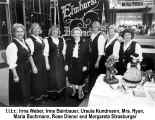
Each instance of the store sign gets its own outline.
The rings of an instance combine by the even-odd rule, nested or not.
[[[154,0],[109,0],[109,5],[110,9],[126,9],[141,8],[145,8],[147,6],[148,7],[152,7],[154,3]]]
[[[121,1],[115,0],[109,0],[110,2],[110,8],[124,9],[127,9],[131,8],[129,9],[136,8],[144,8],[145,7],[144,2],[145,4],[144,0],[119,0]]]
[[[84,2],[86,3],[81,3],[81,2],[80,0],[77,6],[75,6],[70,3],[66,4],[63,6],[61,6],[61,7],[63,14],[64,18],[70,17],[75,15],[76,14],[77,14],[85,10],[90,8],[96,4],[98,2],[96,0],[93,0],[89,1]]]
[[[78,26],[84,29],[85,29],[89,28],[93,21],[97,20],[101,22],[102,21],[102,17],[104,2],[104,0],[72,0],[59,0],[58,2],[60,14],[60,21],[61,26],[63,26],[64,31],[71,29],[76,26]]]

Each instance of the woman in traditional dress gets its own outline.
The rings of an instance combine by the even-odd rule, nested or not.
[[[106,41],[104,50],[105,54],[105,63],[107,59],[111,56],[115,57],[114,58],[114,59],[119,60],[119,52],[120,48],[119,35],[116,31],[116,27],[114,25],[110,25],[109,28],[107,36],[107,41]],[[118,63],[119,62],[117,62],[114,67],[117,69]]]
[[[83,88],[85,84],[85,79],[87,76],[88,67],[89,61],[89,44],[88,40],[84,39],[82,36],[82,30],[78,27],[76,27],[71,31],[72,35],[71,40],[68,42],[66,52],[66,63],[65,70],[68,71],[68,78],[70,83],[71,83],[73,91],[72,94],[72,96],[75,96],[76,92],[76,88],[78,91],[78,99],[80,100],[84,98],[84,95]]]
[[[45,46],[47,46],[48,50],[48,54],[46,54],[45,59],[46,63],[46,67],[49,71],[48,76],[48,92],[49,97],[51,97],[55,99],[57,99],[58,96],[59,98],[61,94],[59,93],[63,93],[63,91],[66,86],[65,72],[64,67],[65,63],[64,62],[64,58],[66,47],[66,45],[64,39],[60,37],[60,30],[58,26],[54,25],[49,29],[49,36],[46,40],[45,38]]]
[[[124,41],[121,43],[119,55],[119,65],[118,63],[119,68],[118,70],[119,74],[123,74],[122,75],[126,72],[127,68],[127,64],[130,62],[132,62],[132,57],[134,54],[138,54],[138,58],[136,58],[140,60],[138,61],[141,62],[143,58],[142,55],[142,49],[140,45],[134,40],[134,33],[132,29],[126,29],[122,32],[122,36]]]
[[[48,83],[47,78],[47,74],[45,62],[44,55],[45,57],[46,52],[45,43],[44,45],[43,39],[40,35],[42,32],[40,25],[37,23],[33,23],[30,28],[29,32],[30,34],[30,36],[27,40],[26,38],[26,43],[27,43],[31,51],[31,55],[32,57],[31,61],[31,65],[33,73],[32,76],[32,93],[35,101],[39,101],[44,99],[43,98],[47,97],[47,85]]]
[[[119,59],[119,53],[120,47],[120,43],[118,39],[119,37],[118,32],[117,34],[116,29],[114,25],[111,25],[109,26],[108,35],[107,34],[108,38],[105,44],[105,50],[104,48],[105,54],[105,59],[109,59],[107,58],[112,55],[113,56],[117,59]]]
[[[98,75],[102,73],[105,73],[104,60],[104,48],[106,40],[106,38],[103,34],[100,29],[101,27],[101,25],[99,21],[94,21],[92,24],[91,28],[92,30],[90,38],[90,75],[89,86],[90,90],[89,90],[90,92],[93,87],[96,81]]]
[[[26,44],[25,43],[24,37],[25,31],[25,27],[21,24],[15,23],[13,26],[13,39],[11,43],[8,46],[6,50],[7,61],[9,66],[9,104],[12,105],[16,105],[18,106],[23,105],[28,103],[31,97],[31,77],[31,66],[29,61],[30,55],[30,50]]]

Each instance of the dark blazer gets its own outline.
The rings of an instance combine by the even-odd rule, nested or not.
[[[90,56],[89,47],[89,43],[90,41],[88,39],[81,37],[79,44],[78,59],[81,66],[87,66],[88,68],[89,62],[89,54]],[[69,65],[71,64],[71,62],[73,54],[73,50],[75,46],[75,41],[73,37],[71,37],[67,42],[66,57],[66,64]]]

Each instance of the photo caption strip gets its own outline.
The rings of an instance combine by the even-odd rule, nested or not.
[[[154,117],[152,117],[152,119],[155,118],[155,116],[152,112],[151,112],[152,110],[145,109],[131,108],[114,108],[116,109],[110,108],[104,108],[100,107],[100,108],[89,107],[83,108],[85,107],[2,107],[0,110],[0,119],[3,120],[25,120],[88,120],[103,120],[101,119],[108,120],[146,120],[146,118],[150,120],[152,120],[151,119],[151,115],[154,115]]]

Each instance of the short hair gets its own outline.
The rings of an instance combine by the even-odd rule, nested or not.
[[[116,33],[117,31],[117,27],[114,25],[109,25],[108,29],[113,29]]]
[[[26,31],[25,26],[22,24],[18,23],[14,23],[12,27],[12,32],[14,37],[15,35],[15,34],[18,28],[22,28],[25,34]]]
[[[48,35],[49,36],[51,36],[53,31],[56,29],[59,29],[59,33],[60,35],[60,30],[59,25],[53,25],[49,28]]]
[[[80,27],[74,27],[71,31],[71,36],[74,32],[75,31],[80,31],[82,37],[82,31]]]
[[[91,26],[91,28],[94,24],[97,28],[98,26],[99,31],[101,28],[101,23],[98,21],[94,21]]]
[[[134,35],[134,30],[132,29],[125,29],[122,33],[122,37],[124,38],[125,33],[131,33],[131,39],[133,39],[135,34]]]
[[[38,24],[40,23],[32,23],[29,30],[29,34],[33,34],[33,31],[36,26],[39,26],[40,30],[40,35],[42,32],[42,30],[40,25]]]

